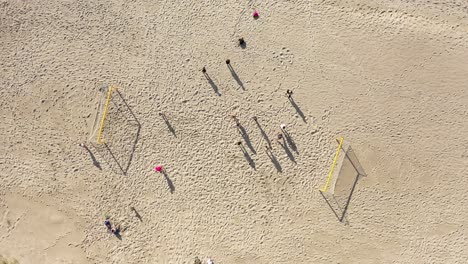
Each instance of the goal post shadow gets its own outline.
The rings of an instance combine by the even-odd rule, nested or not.
[[[141,129],[141,124],[122,95],[119,89],[108,86],[108,88],[102,88],[98,90],[101,93],[98,106],[95,123],[93,127],[91,136],[89,140],[93,148],[99,155],[102,160],[116,173],[126,175],[130,167],[139,137]],[[103,119],[101,124],[98,126],[96,121]],[[108,94],[104,105],[104,94]]]
[[[339,140],[339,146],[331,170],[327,184],[324,188],[319,190],[322,196],[327,204],[340,222],[344,222],[348,225],[348,221],[346,217],[350,203],[358,182],[361,177],[366,175],[366,174],[355,153],[348,142],[344,141],[341,137],[341,145]],[[327,187],[329,183],[331,187]]]

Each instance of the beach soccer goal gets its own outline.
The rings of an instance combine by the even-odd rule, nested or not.
[[[92,143],[102,144],[106,141],[103,139],[107,115],[113,93],[115,89],[112,85],[104,84],[99,87],[96,97],[96,111],[94,120],[90,130],[88,141]]]
[[[349,143],[342,137],[335,139],[338,145],[335,153],[333,159],[328,175],[326,182],[323,188],[320,189],[321,192],[334,194],[341,186],[345,182],[354,181],[356,177],[365,176],[365,173]]]
[[[121,173],[126,175],[129,169],[137,144],[141,128],[139,121],[122,93],[123,89],[118,89],[112,85],[104,84],[99,87],[97,92],[95,105],[96,109],[90,130],[88,140],[89,146],[98,156],[99,160],[105,163],[116,173]]]
[[[341,137],[336,139],[338,146],[333,158],[330,170],[324,187],[320,189],[322,195],[341,223],[345,220],[346,213],[359,178],[366,175],[364,171],[348,141]]]

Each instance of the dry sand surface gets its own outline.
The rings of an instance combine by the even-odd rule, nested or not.
[[[106,0],[100,1],[0,0],[0,255],[26,263],[193,263],[196,255],[205,262],[209,256],[218,264],[323,263],[467,263],[468,255],[468,174],[468,3],[464,0],[398,0],[194,1]],[[335,137],[345,136],[367,177],[341,179],[336,201],[349,204],[343,218],[318,191],[325,183],[337,145]],[[87,141],[95,116],[97,91],[104,82],[118,87],[112,96],[103,136],[107,145],[94,145]],[[107,214],[113,224],[122,224],[121,239],[107,232],[103,221]],[[281,145],[275,140],[283,122],[289,135]],[[160,163],[166,168],[166,175],[152,171]],[[245,37],[246,49],[237,46],[238,37]],[[292,102],[285,95],[286,89],[294,90]],[[242,126],[238,129],[230,115],[236,115]],[[85,141],[92,155],[77,145]],[[260,19],[252,19],[253,9],[259,10]],[[205,65],[210,81],[200,72]],[[344,171],[349,170],[350,164],[341,163]],[[231,59],[231,71],[224,61]],[[344,192],[354,189],[351,198]],[[264,150],[271,143],[271,154]]]

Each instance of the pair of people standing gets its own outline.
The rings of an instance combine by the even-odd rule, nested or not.
[[[112,225],[109,219],[106,219],[104,223],[107,228],[108,232],[110,232],[116,235],[119,235],[120,231],[120,225],[115,225],[113,228]]]

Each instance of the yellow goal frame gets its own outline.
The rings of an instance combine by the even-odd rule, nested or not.
[[[334,170],[336,166],[339,154],[342,148],[343,143],[344,139],[343,137],[336,139],[339,144],[333,160],[333,161],[328,177],[325,186],[321,189],[319,190],[322,192],[326,192],[331,181],[333,174]]]
[[[97,141],[98,144],[102,144],[102,134],[104,127],[108,109],[113,90],[114,89],[112,85],[110,85],[105,105],[103,114],[100,125],[98,134]]]

